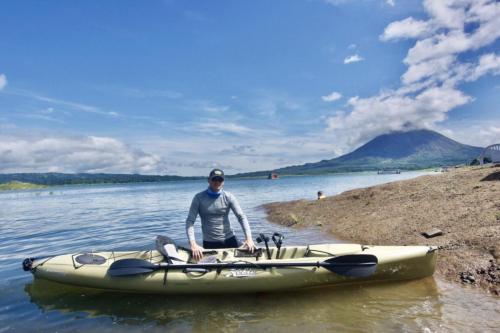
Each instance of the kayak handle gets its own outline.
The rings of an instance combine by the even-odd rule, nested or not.
[[[32,257],[31,257],[23,260],[22,265],[24,271],[31,271],[33,263],[36,258]]]
[[[199,278],[212,271],[208,268],[186,268],[182,270],[184,271],[182,272],[193,278]]]

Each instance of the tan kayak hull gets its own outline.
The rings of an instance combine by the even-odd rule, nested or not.
[[[330,258],[332,254],[336,256],[348,254],[372,254],[378,258],[377,270],[372,276],[364,278],[354,278],[342,276],[320,267],[293,267],[260,269],[256,268],[246,269],[224,269],[219,272],[213,270],[205,274],[196,272],[186,273],[181,270],[160,270],[147,274],[122,277],[110,277],[107,273],[109,266],[117,260],[128,258],[142,259],[157,263],[163,262],[163,257],[156,251],[124,252],[96,252],[95,254],[106,259],[103,264],[79,264],[75,259],[80,254],[72,254],[37,260],[33,263],[32,272],[35,277],[72,285],[102,289],[142,293],[186,294],[229,293],[249,293],[279,291],[327,285],[362,283],[380,281],[414,279],[433,275],[437,257],[436,248],[427,246],[362,246],[358,244],[322,244],[318,245],[282,247],[279,259],[266,260],[264,255],[258,259],[258,263],[289,262],[320,262]],[[235,249],[217,250],[217,259],[222,262],[232,262],[236,261],[255,262],[256,257],[235,257]],[[180,251],[185,260],[189,260],[187,252]],[[275,258],[276,249],[272,247],[272,257]]]

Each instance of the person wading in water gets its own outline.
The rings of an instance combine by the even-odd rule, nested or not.
[[[196,194],[192,201],[186,222],[186,232],[191,247],[192,255],[195,260],[200,260],[203,256],[202,249],[237,248],[240,244],[231,227],[229,220],[229,211],[232,210],[239,222],[244,232],[246,239],[242,246],[252,252],[256,249],[253,241],[250,227],[248,221],[239,204],[235,196],[228,192],[223,190],[224,180],[224,172],[219,169],[214,169],[210,172],[208,180],[209,187],[205,190]],[[195,239],[194,230],[194,224],[198,215],[200,216],[201,220],[203,239],[203,248],[198,245]]]

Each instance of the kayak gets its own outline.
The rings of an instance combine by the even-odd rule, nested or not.
[[[38,278],[78,286],[117,291],[142,293],[185,294],[205,294],[270,292],[333,285],[414,279],[433,275],[437,257],[437,246],[369,246],[357,244],[317,244],[319,245],[270,247],[252,252],[233,248],[229,249],[205,250],[203,259],[198,262],[193,261],[190,250],[179,247],[174,249],[175,255],[166,254],[162,249],[135,251],[78,253],[40,258],[28,258],[23,261],[23,268]]]

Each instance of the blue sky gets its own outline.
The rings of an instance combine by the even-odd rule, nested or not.
[[[133,172],[151,174],[204,175],[213,167],[223,167],[229,173],[270,169],[331,158],[350,151],[376,136],[390,131],[423,128],[433,129],[464,143],[481,146],[500,142],[500,5],[492,0],[394,1],[388,0],[196,1],[4,1],[0,3],[0,149],[0,172]]]

